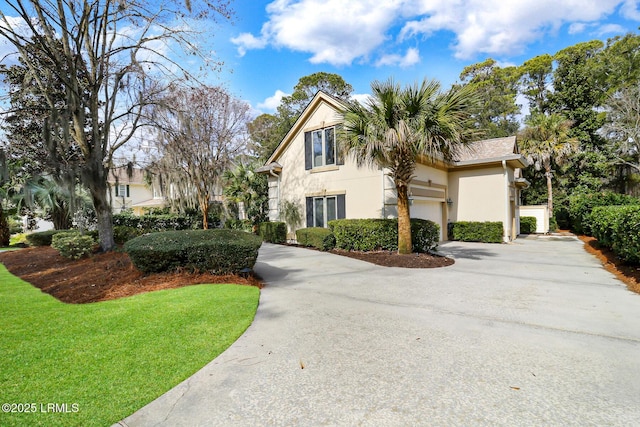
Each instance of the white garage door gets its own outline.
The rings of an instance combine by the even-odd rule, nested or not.
[[[442,207],[443,203],[434,201],[414,200],[410,208],[410,213],[412,218],[417,218],[431,220],[440,226],[440,239],[441,241],[443,236],[442,211]]]

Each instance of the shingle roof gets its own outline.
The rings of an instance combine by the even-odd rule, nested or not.
[[[133,168],[132,171],[133,172],[131,177],[129,177],[127,171],[127,167],[116,167],[111,170],[108,175],[108,182],[112,183],[116,182],[116,177],[119,184],[141,184],[145,183],[144,175],[144,171],[139,168]]]
[[[474,142],[465,148],[460,154],[456,160],[456,162],[475,162],[483,160],[496,159],[513,156],[518,153],[515,136],[509,136],[509,137],[489,139]]]

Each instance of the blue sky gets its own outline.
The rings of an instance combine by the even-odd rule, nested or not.
[[[539,54],[554,52],[582,41],[608,38],[637,31],[640,24],[640,0],[314,0],[235,0],[232,4],[236,12],[235,24],[215,27],[213,43],[218,55],[225,63],[222,73],[217,78],[239,97],[246,100],[259,112],[272,112],[280,93],[290,93],[300,77],[321,71],[339,74],[354,87],[354,94],[367,94],[372,80],[385,80],[390,76],[402,83],[411,83],[427,77],[439,79],[446,88],[456,81],[464,67],[491,57],[503,65],[518,65]]]
[[[236,13],[233,23],[218,23],[207,28],[202,41],[215,49],[218,58],[224,62],[222,71],[209,74],[207,83],[222,84],[238,97],[249,102],[256,112],[274,112],[280,97],[291,92],[300,77],[321,71],[339,74],[354,87],[354,95],[367,95],[372,80],[385,80],[390,77],[404,84],[431,78],[439,79],[445,88],[456,81],[464,67],[492,57],[502,65],[519,65],[528,59],[544,53],[554,54],[561,49],[582,41],[608,38],[639,30],[640,22],[640,0],[232,0],[231,5]],[[0,39],[0,58],[14,49]]]

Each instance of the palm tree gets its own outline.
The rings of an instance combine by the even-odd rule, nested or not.
[[[373,165],[387,169],[395,184],[397,195],[398,231],[398,252],[404,254],[412,252],[408,190],[410,182],[413,178],[418,158],[437,160],[451,160],[469,142],[476,132],[469,123],[471,108],[477,100],[467,85],[442,93],[440,83],[434,80],[427,81],[402,88],[390,78],[385,82],[374,81],[371,85],[372,95],[365,105],[352,101],[342,112],[344,124],[339,136],[339,143],[343,152],[351,154],[355,159],[358,166]]]
[[[569,134],[573,122],[560,114],[554,113],[548,115],[540,113],[530,116],[526,121],[527,127],[521,132],[520,147],[522,153],[527,159],[538,170],[544,169],[547,184],[549,216],[553,216],[553,197],[552,182],[553,172],[552,167],[554,163],[560,165],[579,149],[579,140]]]

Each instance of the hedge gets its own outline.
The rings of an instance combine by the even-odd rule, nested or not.
[[[49,230],[47,231],[37,232],[26,235],[26,239],[30,246],[50,246],[52,243],[52,237],[56,234],[63,232],[69,232],[72,230]]]
[[[264,222],[259,224],[258,229],[258,235],[266,242],[280,244],[286,242],[287,227],[284,222]]]
[[[123,244],[132,239],[141,235],[146,234],[144,230],[128,226],[114,226],[113,230],[114,234],[114,239],[115,243],[119,244]]]
[[[125,242],[124,249],[129,255],[134,265],[140,270],[146,273],[153,272],[172,271],[182,267],[192,271],[209,272],[216,274],[236,274],[247,268],[251,269],[255,264],[262,241],[258,236],[238,230],[210,229],[208,230],[191,230],[171,231],[147,234]]]
[[[97,243],[91,236],[82,234],[76,231],[69,232],[57,233],[52,236],[51,246],[59,252],[63,257],[75,260],[80,259],[89,255],[93,252],[93,246]]]
[[[597,240],[600,245],[610,248],[624,261],[632,263],[636,263],[640,262],[640,206],[626,205],[628,206],[605,206],[595,207],[590,215],[586,218],[589,222],[592,234]]]
[[[237,230],[241,230],[247,232],[253,232],[253,225],[252,221],[247,219],[243,220],[237,219],[230,219],[224,222],[224,228],[228,229]]]
[[[398,251],[398,233],[397,219],[341,219],[329,221],[329,226],[335,236],[337,248],[348,250],[366,251],[385,250]],[[427,252],[435,249],[439,240],[439,226],[432,221],[419,219],[411,219],[412,248],[414,252]]]
[[[449,238],[452,240],[474,242],[497,243],[502,243],[504,231],[502,222],[474,222],[460,221],[460,222],[449,223]]]
[[[591,225],[588,218],[589,215],[595,207],[600,206],[625,205],[640,205],[640,199],[636,197],[610,192],[603,192],[599,193],[581,194],[569,196],[569,216],[571,224],[571,229],[578,234],[591,234]]]
[[[329,229],[320,227],[312,227],[308,228],[304,228],[296,230],[296,239],[299,245],[314,247],[320,250],[327,251],[333,249],[336,245],[336,239],[334,234]]]
[[[145,232],[177,230],[202,229],[202,215],[176,215],[172,214],[158,215],[143,215],[139,216],[123,214],[113,215],[113,225],[128,227],[144,230]],[[215,217],[209,217],[209,228],[216,228],[220,227],[220,219]]]
[[[520,233],[525,234],[531,234],[536,232],[537,226],[537,219],[536,217],[528,216],[524,216],[520,217]]]

